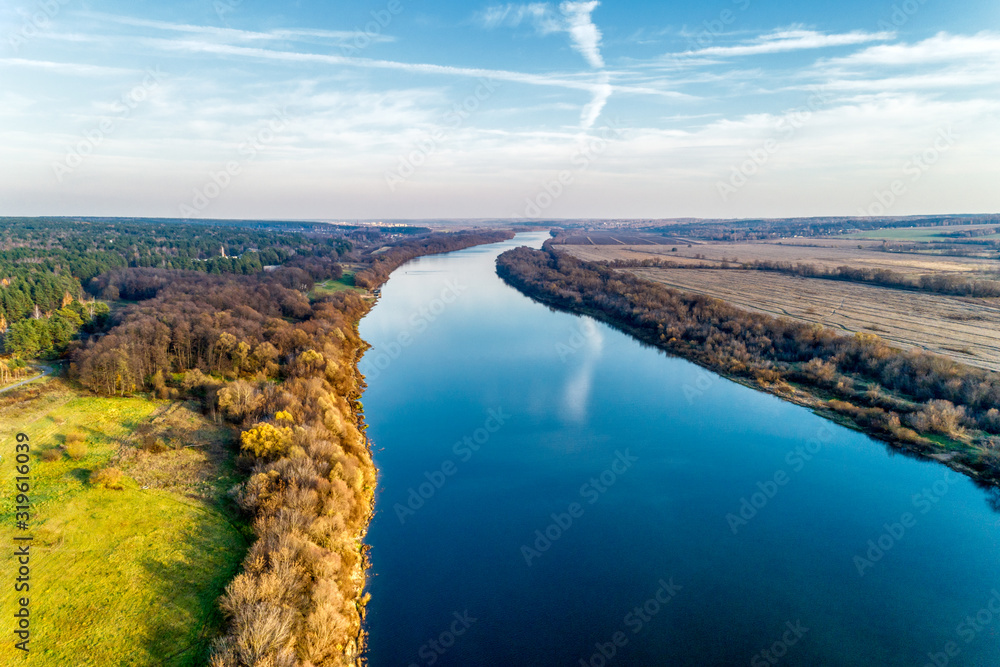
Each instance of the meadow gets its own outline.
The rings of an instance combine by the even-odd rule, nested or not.
[[[0,401],[0,486],[12,489],[15,435],[26,432],[31,441],[32,513],[28,534],[33,535],[31,585],[32,639],[29,659],[4,650],[0,665],[198,665],[206,663],[209,645],[222,623],[217,601],[225,586],[235,575],[246,550],[244,530],[226,505],[225,494],[232,472],[224,444],[231,438],[227,429],[183,408],[190,429],[178,430],[177,404],[140,398],[102,398],[83,395],[60,379],[48,378],[4,395]],[[92,482],[93,472],[113,465],[124,473],[119,490]],[[0,510],[6,536],[15,532],[12,495],[5,492]],[[0,562],[5,572],[13,572],[12,550],[5,550]],[[151,452],[143,448],[144,439],[159,445]]]
[[[313,289],[309,294],[310,298],[315,299],[345,291],[354,291],[363,294],[368,291],[362,288],[356,287],[354,279],[355,272],[350,270],[345,270],[341,278],[328,280],[321,282],[316,282]]]

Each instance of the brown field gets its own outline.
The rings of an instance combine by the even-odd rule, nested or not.
[[[639,246],[643,247],[667,245],[688,244],[688,240],[677,237],[673,237],[650,233],[638,233],[627,230],[615,231],[602,231],[576,232],[568,236],[561,237],[554,242],[560,245],[605,246]],[[699,242],[689,241],[694,244]]]
[[[641,260],[671,260],[683,264],[714,264],[748,262],[757,260],[809,264],[835,269],[845,265],[860,268],[886,269],[910,276],[938,273],[953,274],[977,274],[990,275],[1000,273],[1000,261],[980,258],[944,256],[910,253],[892,253],[875,250],[882,245],[880,241],[797,239],[786,239],[780,242],[738,243],[708,243],[689,247],[685,242],[672,245],[562,245],[559,249],[586,261]]]
[[[743,309],[820,324],[842,331],[874,333],[904,349],[918,348],[940,354],[969,365],[996,371],[1000,370],[1000,306],[952,297],[837,281],[796,277],[762,271],[642,268],[629,270],[637,275],[684,291],[715,296]]]

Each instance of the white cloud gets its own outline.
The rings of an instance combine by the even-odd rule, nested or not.
[[[589,129],[593,127],[614,91],[614,87],[610,83],[610,76],[606,73],[602,73],[599,82],[593,85],[592,92],[592,100],[584,108],[581,115],[581,127],[584,129]]]
[[[591,66],[601,69],[605,66],[600,50],[602,35],[592,19],[592,12],[601,4],[596,0],[580,2],[562,2],[556,10],[550,3],[510,4],[492,6],[481,13],[478,18],[484,26],[491,29],[499,27],[517,27],[524,23],[531,23],[541,35],[564,33],[569,35],[572,47],[584,57]]]
[[[490,29],[501,27],[517,27],[524,22],[531,22],[543,34],[550,34],[560,30],[560,26],[549,4],[545,3],[534,3],[519,5],[512,4],[493,6],[483,11],[479,17],[484,26]]]
[[[567,28],[575,48],[581,53],[591,66],[598,68],[602,68],[606,65],[600,52],[601,33],[592,20],[592,13],[600,4],[595,0],[587,2],[564,2],[560,5],[560,9],[567,22]]]
[[[18,58],[0,58],[0,67],[13,67],[39,69],[61,74],[76,76],[93,76],[114,75],[126,73],[134,73],[135,70],[96,65],[48,61]]]
[[[493,6],[485,10],[479,17],[483,25],[488,28],[505,27],[516,27],[526,22],[531,23],[540,34],[567,33],[573,49],[582,55],[589,65],[600,70],[605,69],[605,62],[600,50],[602,34],[593,21],[592,14],[600,4],[597,0],[579,1],[564,1],[558,7],[558,13],[549,3],[513,4]],[[615,89],[610,83],[610,75],[602,71],[598,82],[586,85],[592,93],[592,100],[583,108],[581,116],[581,127],[586,130],[593,127]]]
[[[204,37],[214,37],[227,41],[292,41],[311,38],[329,41],[339,44],[348,44],[362,35],[370,42],[392,42],[395,38],[387,35],[354,31],[337,31],[310,29],[282,29],[263,32],[242,30],[212,26],[195,25],[143,19],[95,12],[78,12],[78,15],[99,20],[104,23],[112,22],[122,25],[166,31],[200,35]]]
[[[796,29],[785,29],[762,35],[749,42],[731,46],[715,46],[693,51],[685,52],[684,56],[701,56],[732,57],[771,54],[784,52],[854,45],[895,39],[895,32],[880,32],[874,33],[859,31],[837,34],[827,34],[816,31]]]
[[[984,59],[996,63],[1000,58],[1000,33],[983,31],[975,35],[954,35],[943,33],[914,44],[898,44],[874,46],[844,57],[827,60],[826,64],[836,66],[853,66],[857,65],[878,66],[909,66],[942,63],[964,60],[977,60]]]

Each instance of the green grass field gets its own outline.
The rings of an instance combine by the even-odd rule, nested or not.
[[[90,472],[112,460],[135,428],[170,406],[166,401],[82,397],[60,380],[47,379],[5,396],[0,407],[0,519],[5,543],[12,544],[13,534],[26,534],[14,528],[13,503],[15,436],[20,431],[30,435],[33,514],[29,532],[33,537],[31,565],[32,650],[27,660],[12,649],[11,640],[0,654],[2,665],[160,665],[181,666],[205,664],[209,642],[222,621],[216,603],[225,585],[235,575],[245,551],[245,539],[222,505],[223,484],[212,486],[203,496],[217,495],[216,502],[161,488],[144,488],[128,477],[124,490],[109,490],[89,484]],[[63,444],[67,432],[85,434],[88,453],[77,461],[63,454],[55,461],[43,461],[40,454]],[[6,548],[0,561],[6,582],[13,581],[13,548]],[[188,449],[157,454],[157,461],[192,455]],[[14,593],[6,583],[3,609],[13,611]],[[128,474],[132,462],[116,463]]]
[[[848,235],[848,238],[875,239],[902,241],[949,241],[963,240],[947,237],[941,235],[955,230],[947,227],[919,227],[917,228],[890,228],[866,231]],[[984,240],[1000,238],[1000,234],[978,237],[972,240]]]
[[[315,298],[347,290],[350,290],[365,294],[367,290],[355,286],[354,279],[354,272],[345,270],[342,277],[338,280],[330,280],[315,284],[314,288],[310,293],[310,298]]]

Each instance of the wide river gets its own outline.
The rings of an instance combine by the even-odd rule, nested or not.
[[[518,244],[539,247],[548,234],[531,232],[513,241],[415,260],[394,271],[377,305],[361,324],[361,335],[373,346],[361,364],[370,384],[363,398],[380,476],[376,512],[368,537],[371,559],[367,626],[371,667],[407,666],[754,665],[1000,665],[1000,499],[940,465],[895,454],[875,440],[833,424],[804,409],[721,378],[587,318],[552,311],[506,286],[495,274],[495,256]]]

